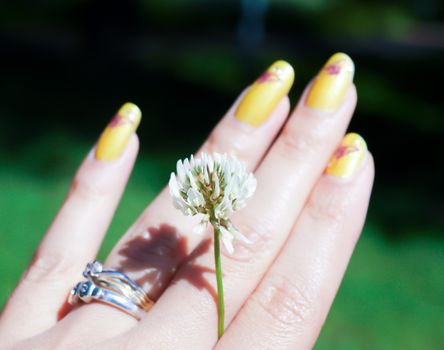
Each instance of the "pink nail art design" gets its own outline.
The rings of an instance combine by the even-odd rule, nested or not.
[[[127,124],[131,124],[134,122],[131,118],[131,116],[123,116],[119,114],[116,114],[110,122],[109,125],[109,127],[113,128],[117,127],[121,125]]]
[[[352,145],[342,145],[340,146],[339,146],[335,153],[335,154],[334,158],[337,160],[351,153],[357,152],[359,151],[359,147]]]
[[[276,68],[273,68],[275,69],[265,71],[256,81],[256,82],[260,84],[268,82],[281,82],[282,80],[280,76],[280,70]]]
[[[109,125],[109,127],[113,128],[118,126],[124,123],[123,118],[118,114],[116,114],[110,122]]]
[[[342,67],[341,66],[341,62],[342,64],[343,60],[339,60],[339,61],[334,62],[325,67],[324,70],[330,75],[338,75],[341,71]]]

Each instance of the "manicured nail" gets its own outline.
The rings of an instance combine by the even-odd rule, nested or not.
[[[353,62],[349,56],[343,53],[336,53],[328,60],[315,79],[309,92],[306,101],[306,105],[309,107],[330,113],[336,111],[342,102],[349,86],[353,80],[354,70],[354,66]]]
[[[95,158],[99,160],[103,160],[107,161],[114,160],[121,154],[127,144],[131,134],[135,132],[141,120],[141,111],[137,106],[131,103],[125,103],[116,114],[103,132],[97,144]]]
[[[235,113],[236,118],[241,121],[249,124],[253,126],[258,126],[267,120],[273,110],[284,96],[287,95],[294,81],[294,71],[291,65],[285,61],[279,60],[272,64],[254,83],[246,93],[239,105]]]
[[[352,176],[359,167],[363,160],[367,150],[367,146],[365,140],[359,135],[355,133],[349,133],[344,138],[332,158],[326,170],[326,173],[333,176],[343,178],[348,178]]]

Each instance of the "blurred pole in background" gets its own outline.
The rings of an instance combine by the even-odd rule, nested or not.
[[[239,44],[240,44],[240,49],[243,54],[248,56],[253,55],[260,47],[264,40],[265,30],[265,18],[268,7],[268,0],[241,0],[241,15],[237,31]]]

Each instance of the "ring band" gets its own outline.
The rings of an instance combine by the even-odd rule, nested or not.
[[[127,313],[140,320],[143,314],[151,308],[154,303],[137,283],[125,274],[119,271],[111,269],[104,269],[102,264],[96,260],[86,265],[83,275],[87,280],[79,282],[71,291],[68,301],[70,304],[74,304],[81,300],[86,303],[96,300],[113,306]]]
[[[86,303],[96,300],[113,306],[133,316],[139,321],[144,313],[144,310],[137,305],[132,302],[126,297],[114,292],[102,288],[97,286],[91,281],[83,281],[85,282],[80,282],[75,286],[71,292],[69,302],[71,304],[75,304],[79,299]]]
[[[101,263],[95,260],[94,262],[88,263],[83,275],[87,279],[92,281],[97,285],[114,291],[125,296],[137,304],[143,309],[147,311],[153,306],[153,302],[147,295],[143,289],[135,282],[125,274],[113,269],[104,269]]]

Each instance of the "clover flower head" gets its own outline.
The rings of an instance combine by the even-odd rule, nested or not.
[[[249,243],[248,239],[240,233],[230,220],[231,215],[236,211],[245,207],[247,199],[252,196],[256,188],[257,182],[253,174],[247,171],[245,164],[239,161],[236,157],[214,153],[210,155],[202,153],[199,158],[191,157],[182,161],[177,161],[177,174],[172,172],[169,183],[169,188],[173,201],[174,206],[185,215],[192,216],[201,214],[203,218],[197,230],[202,231],[209,222],[220,231],[222,241],[229,254],[233,252],[233,239]]]

